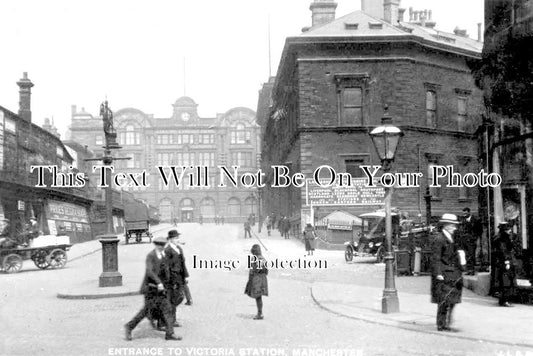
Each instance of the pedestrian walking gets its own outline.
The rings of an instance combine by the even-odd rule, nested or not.
[[[176,218],[174,218],[173,220],[173,224],[176,228],[178,224],[178,219]]]
[[[177,322],[176,312],[177,308],[184,300],[184,287],[189,276],[185,261],[185,258],[182,247],[178,245],[179,236],[182,235],[176,230],[170,230],[167,237],[168,241],[165,251],[165,260],[169,269],[170,278],[166,287],[167,291],[167,296],[170,302],[172,308],[173,324],[174,327],[178,327],[182,326]]]
[[[272,226],[271,225],[272,221],[270,216],[268,214],[265,220],[265,224],[267,229],[267,235],[270,236],[271,234],[271,230]]]
[[[511,307],[510,300],[514,295],[516,284],[515,262],[513,250],[513,243],[511,237],[511,226],[506,222],[501,222],[499,225],[499,232],[495,237],[492,245],[493,247],[493,258],[495,274],[494,286],[499,295],[499,305],[505,307]]]
[[[262,296],[268,296],[268,283],[267,279],[268,271],[266,267],[266,261],[262,255],[261,249],[258,244],[254,244],[251,249],[251,253],[254,257],[251,261],[250,265],[249,276],[245,289],[245,294],[256,300],[257,312],[253,319],[258,320],[263,320],[263,305]]]
[[[244,223],[244,238],[252,238],[251,233],[251,228],[249,220],[246,220]]]
[[[163,318],[166,327],[165,336],[165,340],[181,340],[182,338],[174,334],[172,310],[169,300],[166,295],[165,284],[168,284],[169,275],[169,271],[164,259],[164,250],[167,240],[163,237],[156,237],[153,241],[155,248],[147,255],[146,262],[146,269],[140,292],[144,295],[144,307],[134,317],[134,318],[125,325],[125,334],[126,340],[132,340],[132,332],[137,325],[146,317],[151,318],[153,310],[157,310]]]
[[[305,245],[305,248],[307,252],[307,255],[313,255],[314,250],[316,249],[316,245],[317,239],[315,228],[310,224],[312,223],[307,223],[307,224],[303,232]]]
[[[463,210],[463,217],[458,231],[460,235],[457,239],[460,246],[465,251],[467,264],[466,267],[468,275],[475,275],[476,253],[476,248],[483,232],[483,228],[480,220],[471,214],[470,208],[466,207]]]
[[[225,216],[220,216],[220,221],[221,225],[224,225],[224,220],[225,222],[224,217]]]
[[[440,229],[434,241],[432,248],[432,258],[431,262],[432,268],[431,290],[432,302],[438,304],[436,322],[438,331],[456,331],[451,328],[453,310],[456,304],[461,302],[463,282],[462,273],[463,266],[466,262],[464,256],[464,251],[460,249],[454,240],[454,234],[457,229],[459,222],[456,215],[452,214],[444,214],[439,221]]]

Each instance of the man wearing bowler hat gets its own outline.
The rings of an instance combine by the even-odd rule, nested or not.
[[[168,232],[168,242],[165,251],[165,259],[169,268],[170,276],[168,284],[166,287],[169,292],[167,296],[168,297],[172,308],[173,324],[176,327],[182,326],[176,322],[176,310],[178,305],[181,304],[184,299],[184,287],[189,276],[185,262],[185,257],[183,253],[183,249],[178,245],[179,236],[181,235],[177,230],[173,229]]]
[[[145,275],[141,287],[141,294],[144,294],[145,302],[144,306],[132,320],[125,325],[126,340],[132,340],[132,330],[146,317],[152,317],[152,310],[158,310],[162,317],[165,323],[166,329],[165,340],[181,340],[182,338],[174,334],[173,325],[172,307],[165,293],[165,287],[168,283],[169,277],[169,271],[165,261],[164,252],[164,248],[168,240],[163,237],[155,237],[153,241],[155,248],[147,255]]]
[[[456,215],[452,214],[444,214],[439,221],[440,230],[433,243],[432,250],[432,269],[431,290],[432,302],[438,304],[436,322],[438,331],[456,331],[450,327],[452,319],[452,314],[455,304],[460,303],[461,301],[463,281],[462,276],[462,271],[463,267],[466,263],[464,252],[454,240],[454,234],[457,229],[459,222]]]

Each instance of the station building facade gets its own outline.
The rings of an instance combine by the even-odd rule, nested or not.
[[[171,222],[176,220],[182,222],[198,221],[201,216],[205,222],[212,221],[217,215],[223,217],[225,222],[241,222],[252,213],[258,215],[258,195],[255,189],[238,184],[235,187],[225,174],[223,180],[224,186],[220,187],[221,177],[219,166],[225,167],[234,176],[233,165],[238,167],[238,176],[257,171],[260,152],[260,129],[256,121],[256,115],[253,110],[242,107],[234,108],[210,118],[203,118],[198,115],[197,105],[191,97],[183,96],[175,101],[172,112],[169,117],[159,118],[135,108],[124,108],[114,112],[114,127],[117,132],[117,140],[122,149],[114,151],[118,157],[130,159],[114,161],[115,172],[138,174],[145,171],[147,187],[123,187],[119,189],[129,191],[145,202],[158,208],[160,221]],[[73,105],[71,124],[69,130],[69,139],[85,145],[98,156],[103,153],[104,137],[102,126],[102,119],[83,110],[79,111]],[[162,167],[164,174],[169,177],[173,166],[180,175],[183,166],[189,168],[185,170],[184,180],[177,186],[172,179],[167,186],[158,167]],[[192,187],[188,178],[189,174],[193,175]]]

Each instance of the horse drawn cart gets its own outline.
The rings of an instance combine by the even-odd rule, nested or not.
[[[54,269],[63,268],[67,262],[67,252],[72,245],[69,242],[68,236],[62,236],[48,235],[38,237],[34,240],[36,245],[27,247],[23,246],[3,247],[0,248],[0,269],[6,273],[17,273],[22,269],[23,261],[31,259],[38,268],[43,269],[51,268]]]
[[[150,231],[150,219],[149,208],[143,203],[136,200],[124,206],[125,220],[125,243],[128,244],[130,239],[134,237],[136,242],[139,243],[142,241],[142,237],[148,237],[150,242],[152,241],[152,234]]]

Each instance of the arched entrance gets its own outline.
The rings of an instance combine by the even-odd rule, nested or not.
[[[189,198],[184,198],[180,203],[180,221],[183,222],[193,222],[194,220],[194,202]]]

